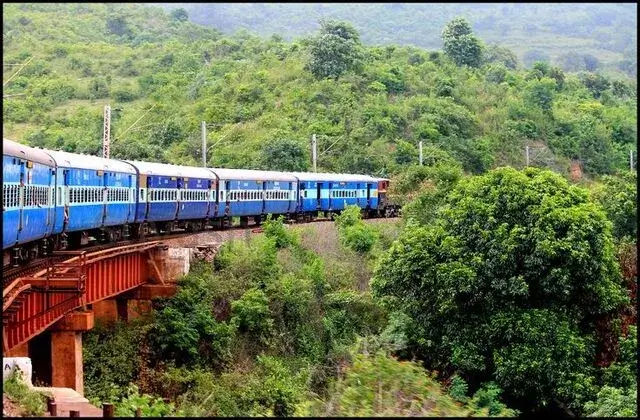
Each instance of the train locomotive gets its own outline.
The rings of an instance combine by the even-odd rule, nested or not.
[[[31,147],[3,138],[3,266],[18,265],[56,250],[73,249],[94,242],[104,243],[182,230],[199,231],[209,228],[224,228],[230,226],[233,218],[239,218],[240,226],[247,226],[250,218],[258,225],[270,214],[300,221],[310,221],[322,214],[329,216],[339,214],[347,205],[358,205],[365,217],[396,216],[399,208],[387,200],[388,179],[353,174],[287,172],[195,167],[129,160],[119,160]]]

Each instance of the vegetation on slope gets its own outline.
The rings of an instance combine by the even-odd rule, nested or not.
[[[216,28],[226,33],[246,31],[264,36],[278,34],[289,40],[307,35],[319,29],[318,21],[322,19],[350,20],[362,35],[363,42],[368,45],[410,45],[433,50],[442,48],[441,31],[446,23],[457,17],[462,17],[468,20],[479,35],[488,42],[512,49],[526,66],[531,66],[535,60],[549,60],[568,71],[589,70],[608,68],[626,72],[635,77],[637,69],[637,6],[633,4],[561,4],[557,3],[533,4],[516,3],[482,4],[448,3],[409,4],[391,3],[359,4],[300,4],[254,3],[238,4],[167,4],[162,6],[172,10],[179,8],[186,11],[193,22]]]
[[[327,22],[316,35],[288,43],[276,35],[265,41],[245,33],[228,37],[152,7],[110,4],[4,4],[4,61],[15,64],[31,61],[6,85],[5,93],[12,96],[3,101],[4,136],[38,146],[95,154],[101,153],[103,106],[108,103],[112,106],[112,156],[194,165],[201,164],[201,121],[207,121],[208,166],[308,170],[310,135],[318,135],[320,170],[395,175],[418,161],[418,142],[439,156],[443,150],[463,165],[464,171],[478,173],[503,165],[525,166],[525,146],[531,146],[530,162],[568,175],[572,160],[591,176],[628,168],[630,151],[636,152],[636,81],[587,72],[570,74],[542,62],[527,70],[514,68],[515,58],[507,49],[488,46],[475,34],[466,35],[478,40],[481,54],[470,67],[440,52],[397,46],[371,47],[363,45],[358,32],[348,23]],[[13,74],[17,66],[5,66],[5,81]],[[332,68],[321,70],[313,63],[331,63]]]

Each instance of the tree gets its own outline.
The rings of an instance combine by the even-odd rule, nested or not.
[[[327,78],[332,78],[337,79],[346,72],[359,69],[361,60],[363,55],[359,35],[356,29],[347,22],[327,21],[321,21],[321,30],[319,36],[311,40],[311,59],[307,65],[307,69],[318,79]]]
[[[606,176],[602,177],[602,183],[594,192],[594,197],[603,207],[609,218],[613,223],[615,237],[619,239],[626,237],[633,238],[637,238],[637,172],[626,171],[614,176]]]
[[[405,329],[410,344],[407,351],[424,359],[428,367],[447,372],[457,371],[476,382],[494,380],[511,398],[519,398],[524,409],[544,405],[555,399],[572,405],[579,398],[570,394],[579,384],[588,383],[593,374],[595,320],[599,315],[614,312],[628,300],[621,285],[621,277],[615,258],[610,224],[601,208],[590,201],[586,190],[570,185],[564,178],[549,171],[534,168],[518,171],[512,168],[500,168],[481,176],[461,179],[446,197],[428,226],[411,222],[379,263],[372,281],[374,294],[385,299],[389,306],[403,311],[410,319]],[[595,397],[593,387],[587,387],[581,398]]]
[[[543,77],[539,80],[533,80],[529,81],[525,95],[526,100],[531,104],[541,109],[545,112],[550,113],[552,107],[556,85],[556,80],[545,77]]]
[[[260,160],[260,164],[263,169],[279,171],[306,171],[309,166],[309,158],[306,150],[299,142],[288,139],[277,139],[267,142],[262,151]]]
[[[467,21],[463,18],[456,18],[447,24],[442,32],[442,36],[445,54],[449,56],[458,66],[465,65],[476,67],[480,66],[482,57],[483,46],[480,40],[472,34],[471,27]]]
[[[172,11],[171,11],[170,15],[173,20],[180,22],[185,22],[189,20],[188,12],[183,8],[179,8]]]
[[[492,44],[487,47],[484,51],[484,61],[487,63],[499,63],[510,69],[516,69],[518,66],[518,60],[516,55],[512,51],[507,48]]]

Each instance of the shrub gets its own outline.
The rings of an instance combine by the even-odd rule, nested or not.
[[[348,248],[360,253],[368,253],[376,242],[377,236],[375,231],[370,227],[364,224],[360,224],[356,226],[350,226],[344,229],[341,239],[342,243]]]
[[[280,216],[275,220],[270,213],[263,225],[263,230],[266,237],[274,239],[277,248],[286,248],[296,242],[295,237],[291,231],[287,230],[284,224],[284,217]]]
[[[3,394],[5,394],[20,407],[24,416],[42,416],[46,409],[46,401],[44,396],[38,392],[31,389],[29,387],[19,376],[18,370],[16,368],[11,374],[3,383]]]

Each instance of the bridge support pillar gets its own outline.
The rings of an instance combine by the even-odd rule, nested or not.
[[[114,323],[119,320],[124,321],[128,321],[128,303],[126,299],[118,297],[119,298],[107,299],[93,303],[93,310],[97,321],[109,324]]]
[[[72,388],[82,395],[84,394],[83,379],[82,336],[82,332],[93,328],[94,320],[93,312],[71,312],[64,317],[52,327],[51,338],[51,365],[52,371],[51,378],[53,387],[63,387]]]

